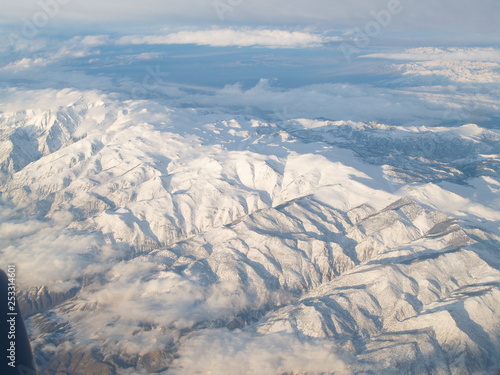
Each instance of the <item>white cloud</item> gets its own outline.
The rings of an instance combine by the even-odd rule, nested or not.
[[[48,65],[51,61],[45,58],[23,58],[21,59],[10,63],[3,67],[0,67],[1,70],[14,70],[14,71],[30,69],[36,67],[42,67]]]
[[[171,367],[164,375],[206,374],[230,375],[234,374],[249,375],[271,375],[287,373],[322,373],[351,374],[347,360],[340,355],[331,341],[302,342],[292,335],[281,333],[258,335],[239,330],[231,331],[224,329],[218,330],[208,330],[192,334],[181,346],[178,353],[179,357],[173,362]]]
[[[393,65],[394,71],[401,72],[403,76],[415,76],[422,77],[422,82],[427,77],[440,77],[452,82],[475,83],[500,83],[500,64],[491,62],[469,61],[447,61],[438,60],[434,61],[424,61],[412,63]]]
[[[82,38],[81,37],[80,43],[87,46],[98,46],[107,44],[111,41],[110,40],[109,36],[105,35],[89,35]]]
[[[29,41],[18,51],[26,55],[3,66],[0,66],[0,70],[13,71],[25,71],[33,68],[46,66],[62,60],[68,59],[79,58],[87,56],[91,53],[97,53],[99,52],[91,49],[95,48],[109,42],[108,36],[77,36],[63,42],[48,41],[43,39],[35,38]],[[37,50],[35,46],[39,41],[43,44],[43,48]],[[17,56],[18,54],[13,55]]]
[[[485,48],[445,48],[423,47],[419,48],[409,49],[399,52],[380,53],[374,54],[368,54],[360,57],[369,58],[378,58],[398,60],[427,61],[433,61],[437,60],[444,61],[471,61],[494,62],[500,62],[500,49],[491,47]]]
[[[320,45],[330,41],[339,40],[335,37],[327,37],[309,32],[261,29],[247,29],[243,30],[227,29],[213,29],[211,30],[189,31],[183,31],[162,35],[136,36],[124,36],[118,40],[118,44],[193,44],[219,47],[232,46],[255,46],[275,48],[286,47],[290,48],[303,47],[311,47]]]
[[[28,221],[26,222],[18,223],[14,223],[10,222],[0,223],[0,233],[4,240],[11,240],[28,236],[32,235],[46,227],[46,224],[38,221]]]
[[[55,89],[33,90],[21,90],[12,88],[0,90],[0,104],[2,111],[9,112],[13,112],[25,110],[30,108],[34,109],[51,108],[55,102],[64,107],[76,106],[77,107],[83,103],[88,102],[100,102],[106,97],[96,91],[81,91],[73,89],[65,89],[59,90]]]
[[[53,291],[66,291],[80,283],[76,280],[86,275],[90,275],[101,272],[108,267],[103,262],[112,252],[109,247],[101,243],[92,235],[78,234],[66,229],[64,224],[56,221],[40,221],[32,219],[18,222],[4,222],[0,224],[0,235],[2,239],[0,246],[0,268],[5,269],[8,264],[18,264],[19,287],[26,288],[37,286],[46,286]]]
[[[433,93],[429,90],[424,95],[418,94],[422,98],[441,97],[437,102],[443,103],[448,102],[450,107],[463,105],[470,112],[485,115],[491,114],[498,109],[496,98],[499,92],[496,84],[500,83],[500,49],[491,47],[487,48],[444,48],[422,47],[396,52],[387,52],[361,56],[366,59],[377,58],[392,60],[401,60],[406,62],[386,66],[388,69],[398,74],[399,78],[394,78],[394,83],[404,86],[434,86]],[[460,85],[462,90],[446,90],[445,85]],[[478,120],[471,118],[467,121],[474,122]]]

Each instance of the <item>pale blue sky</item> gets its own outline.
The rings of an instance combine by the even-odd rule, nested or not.
[[[101,32],[110,29],[124,32],[128,30],[144,27],[149,28],[165,27],[169,28],[218,26],[223,27],[247,25],[248,26],[302,27],[311,26],[322,29],[344,30],[358,27],[363,28],[374,19],[374,12],[380,14],[392,9],[396,10],[385,27],[388,36],[390,32],[401,33],[401,37],[410,35],[428,39],[439,38],[474,43],[498,43],[500,38],[500,29],[498,21],[500,14],[500,0],[358,0],[313,0],[309,1],[297,0],[278,1],[272,0],[125,0],[118,1],[74,0],[22,0],[10,3],[8,7],[2,10],[0,24],[10,24],[9,28],[20,28],[27,20],[33,22],[44,22],[42,11],[49,14],[48,27],[62,26],[77,33],[94,31]]]

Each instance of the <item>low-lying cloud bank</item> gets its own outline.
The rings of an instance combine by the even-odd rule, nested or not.
[[[258,335],[239,330],[231,331],[224,329],[218,330],[207,330],[190,335],[182,344],[179,351],[179,358],[173,361],[172,366],[164,375],[177,375],[209,373],[221,375],[230,375],[234,374],[249,375],[257,374],[264,375],[271,375],[289,373],[332,373],[345,375],[352,373],[349,369],[349,357],[338,354],[338,350],[331,340],[322,340],[302,342],[294,335],[283,333],[278,333],[263,335]]]
[[[315,33],[300,31],[290,31],[274,29],[249,29],[245,30],[227,29],[215,29],[211,30],[189,31],[183,31],[161,35],[135,36],[134,35],[121,37],[116,43],[121,44],[192,44],[219,47],[236,46],[246,47],[253,46],[272,48],[305,48],[318,46],[328,42],[341,40],[339,37],[328,37]]]
[[[423,47],[394,52],[377,53],[364,55],[363,58],[378,58],[400,60],[425,61],[472,61],[495,62],[500,62],[500,49],[491,47],[483,48],[443,48]]]
[[[92,234],[79,233],[67,228],[73,217],[69,212],[57,214],[54,220],[38,220],[34,218],[28,218],[24,220],[15,219],[13,220],[6,215],[0,218],[0,237],[2,238],[0,267],[6,269],[8,264],[18,265],[19,279],[19,287],[24,288],[46,285],[52,292],[65,292],[75,287],[79,287],[81,278],[102,272],[107,268],[106,263],[115,252]],[[4,212],[9,211],[7,207],[1,206]]]

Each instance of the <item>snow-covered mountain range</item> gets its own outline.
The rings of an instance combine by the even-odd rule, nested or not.
[[[208,109],[172,108],[150,100],[123,100],[95,91],[41,90],[24,94],[34,96],[32,103],[0,113],[1,216],[2,258],[18,264],[21,309],[28,318],[34,351],[42,374],[190,374],[203,373],[226,374],[486,374],[499,368],[500,336],[499,176],[500,132],[471,124],[455,127],[402,127],[371,123],[301,119],[269,123],[259,119]]]

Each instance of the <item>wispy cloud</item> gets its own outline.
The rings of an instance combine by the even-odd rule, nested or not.
[[[15,71],[20,71],[30,69],[36,67],[42,67],[66,59],[80,58],[89,55],[94,48],[109,42],[106,36],[78,36],[61,42],[57,42],[51,43],[50,41],[38,38],[27,41],[19,49],[17,56],[24,53],[25,57],[21,57],[1,67],[0,70]],[[37,51],[36,44],[41,41],[44,47]],[[95,49],[92,53],[98,53]]]
[[[8,64],[3,67],[0,67],[0,69],[9,71],[12,70],[16,71],[21,70],[30,69],[39,66],[45,66],[49,64],[52,61],[46,58],[23,58],[21,59]]]

